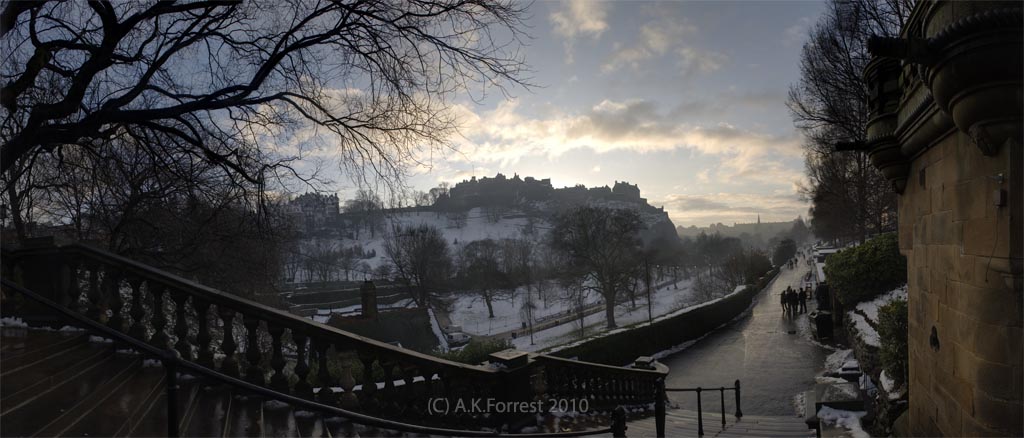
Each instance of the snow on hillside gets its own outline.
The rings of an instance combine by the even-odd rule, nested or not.
[[[445,213],[429,212],[404,212],[387,214],[384,227],[387,231],[370,236],[369,232],[363,229],[359,239],[331,238],[321,238],[305,239],[310,242],[317,241],[347,247],[359,245],[367,252],[375,251],[376,257],[360,260],[373,269],[389,262],[384,247],[385,233],[390,232],[393,226],[412,227],[425,225],[438,228],[453,250],[463,243],[490,238],[494,239],[515,238],[520,237],[529,220],[517,212],[511,211],[496,222],[485,216],[480,208],[473,208],[468,213],[464,227],[456,227]],[[535,225],[539,233],[544,233],[551,226],[541,219],[535,219]]]
[[[856,333],[853,334],[859,337],[867,344],[876,347],[880,347],[880,337],[875,328],[878,322],[878,312],[881,307],[895,300],[900,299],[907,300],[907,289],[905,285],[880,295],[872,300],[859,303],[856,307],[856,311],[849,311],[848,315],[853,323]]]
[[[890,302],[898,299],[907,300],[907,286],[904,285],[879,296],[872,300],[863,302],[857,304],[856,309],[864,313],[871,322],[878,323],[878,312],[880,308]]]

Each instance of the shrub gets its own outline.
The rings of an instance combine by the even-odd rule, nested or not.
[[[906,381],[908,370],[908,317],[907,300],[897,299],[887,304],[879,309],[878,331],[881,339],[880,356],[883,368],[888,376],[895,382],[898,387]]]
[[[828,257],[825,268],[825,273],[831,290],[836,291],[837,296],[844,305],[851,306],[906,283],[907,279],[906,258],[899,253],[897,235],[893,233],[879,236],[853,248],[845,249]]]
[[[513,348],[515,347],[508,339],[478,339],[474,338],[462,349],[445,352],[434,351],[434,356],[457,362],[476,365],[488,360],[491,353]]]

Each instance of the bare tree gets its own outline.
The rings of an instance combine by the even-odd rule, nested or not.
[[[606,321],[609,328],[616,327],[614,309],[619,293],[627,290],[634,277],[639,260],[641,244],[638,234],[643,225],[638,213],[633,210],[584,206],[572,209],[556,217],[554,228],[551,232],[553,248],[562,252],[572,269],[592,281],[584,284],[591,284],[604,297],[606,309]]]
[[[383,203],[377,194],[370,190],[366,189],[359,189],[354,198],[345,202],[344,212],[352,217],[355,228],[355,236],[358,240],[362,230],[365,229],[370,232],[370,237],[374,238],[384,225],[384,208]]]
[[[869,233],[881,231],[891,226],[895,217],[895,199],[879,171],[870,165],[867,154],[861,151],[839,152],[834,149],[837,143],[856,144],[863,143],[868,114],[867,101],[869,91],[861,77],[863,70],[870,58],[866,46],[866,39],[873,34],[884,35],[897,34],[909,15],[913,2],[909,0],[833,0],[812,30],[802,52],[800,65],[801,79],[790,90],[788,104],[795,123],[806,136],[805,153],[809,185],[801,188],[802,195],[813,204],[812,228],[821,238],[865,238]]]
[[[384,245],[385,252],[392,265],[394,275],[405,284],[410,296],[419,307],[430,307],[433,294],[443,287],[450,275],[452,268],[452,262],[449,247],[438,229],[425,225],[411,227],[396,226],[385,238]]]
[[[113,137],[130,136],[141,151],[159,157],[174,156],[219,167],[232,182],[247,182],[257,196],[285,177],[315,178],[315,173],[301,175],[291,163],[308,155],[303,147],[280,147],[282,141],[323,131],[335,136],[341,165],[354,176],[370,173],[392,179],[402,177],[406,164],[417,161],[421,151],[447,148],[456,123],[447,111],[447,96],[457,90],[479,90],[523,83],[524,66],[519,47],[521,19],[525,6],[511,1],[468,0],[254,1],[65,2],[67,1],[5,2],[0,18],[4,62],[0,68],[0,104],[6,111],[0,123],[0,168],[9,184],[19,179],[26,166],[56,160],[69,148],[94,153],[105,148]]]
[[[510,277],[505,265],[504,260],[507,256],[502,245],[492,239],[484,239],[469,242],[461,246],[459,253],[459,278],[465,286],[475,291],[483,299],[488,310],[489,318],[494,318],[493,302],[500,291],[507,290],[512,286]]]

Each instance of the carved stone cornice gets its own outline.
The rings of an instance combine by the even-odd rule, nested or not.
[[[868,48],[876,58],[901,59],[904,63],[904,81],[900,85],[903,96],[900,100],[898,127],[893,131],[902,144],[901,150],[906,159],[914,156],[949,130],[950,124],[971,137],[985,155],[996,155],[1004,144],[1021,144],[1021,120],[1024,116],[1024,86],[1024,10],[1021,3],[935,1],[921,3],[913,12],[900,38],[872,38]],[[871,73],[875,60],[864,70],[869,89],[880,86],[876,81],[889,79]],[[916,84],[923,84],[928,91],[923,100],[909,97],[921,92]],[[915,106],[908,110],[907,104]]]

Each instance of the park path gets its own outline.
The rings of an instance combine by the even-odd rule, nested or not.
[[[829,351],[809,339],[806,313],[793,318],[784,315],[779,295],[788,286],[798,288],[809,269],[802,258],[795,269],[784,268],[773,282],[757,296],[750,314],[708,335],[685,350],[662,359],[671,369],[665,385],[670,388],[689,387],[729,386],[737,379],[741,380],[742,392],[742,409],[745,414],[769,416],[795,415],[793,397],[813,387],[816,375],[822,371],[824,360]],[[695,396],[691,393],[669,393],[670,399],[684,409],[697,410]],[[718,391],[703,394],[703,409],[718,413],[720,406]],[[734,412],[732,397],[727,393],[726,412]],[[814,310],[814,300],[808,300],[808,310]]]

